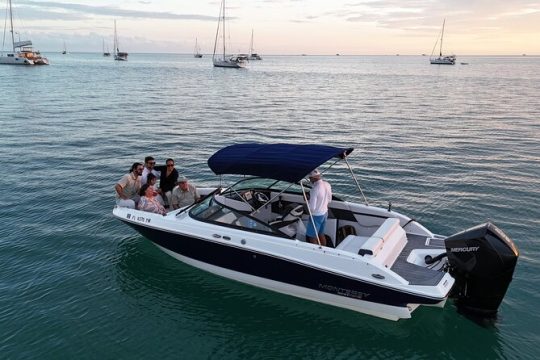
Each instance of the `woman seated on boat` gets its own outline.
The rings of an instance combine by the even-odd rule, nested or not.
[[[162,196],[161,195],[161,190],[157,188],[156,184],[157,182],[157,178],[153,173],[149,173],[147,176],[147,184],[149,184],[154,190],[154,195],[156,199],[160,204],[164,206],[165,204]]]
[[[138,209],[144,211],[165,215],[166,211],[164,207],[159,202],[154,195],[155,191],[151,185],[147,183],[141,187],[139,194],[141,196],[138,205]]]

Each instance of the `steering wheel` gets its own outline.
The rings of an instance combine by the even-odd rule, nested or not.
[[[268,202],[269,200],[268,196],[265,193],[261,192],[255,192],[254,195],[255,198],[258,202],[263,203],[263,204]]]

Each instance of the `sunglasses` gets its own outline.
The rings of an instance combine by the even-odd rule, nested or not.
[[[172,167],[175,165],[173,164],[167,164],[167,167]]]
[[[155,165],[155,162],[150,162],[147,164],[151,165]]]

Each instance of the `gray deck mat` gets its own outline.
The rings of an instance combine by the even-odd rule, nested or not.
[[[412,250],[417,249],[440,248],[445,246],[443,240],[431,240],[430,246],[425,246],[426,237],[412,234],[407,234],[408,241],[402,253],[400,254],[391,268],[391,270],[400,275],[412,285],[423,285],[432,286],[437,284],[445,274],[445,272],[433,270],[407,262],[406,260]]]

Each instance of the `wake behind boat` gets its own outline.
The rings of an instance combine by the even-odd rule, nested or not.
[[[411,317],[413,311],[421,305],[443,307],[449,297],[454,298],[459,309],[491,317],[496,313],[510,283],[519,253],[513,241],[492,223],[482,224],[449,237],[435,234],[416,221],[395,211],[344,200],[335,195],[330,202],[327,223],[324,233],[328,246],[306,242],[306,225],[314,220],[307,204],[307,186],[302,179],[319,166],[331,162],[326,172],[339,160],[346,163],[359,192],[360,188],[347,159],[354,149],[317,145],[263,144],[239,144],[223,148],[209,158],[208,165],[216,175],[243,175],[242,179],[228,187],[200,190],[208,195],[199,203],[162,215],[121,207],[114,207],[113,215],[145,236],[166,253],[187,264],[221,276],[266,289],[393,320]]]

